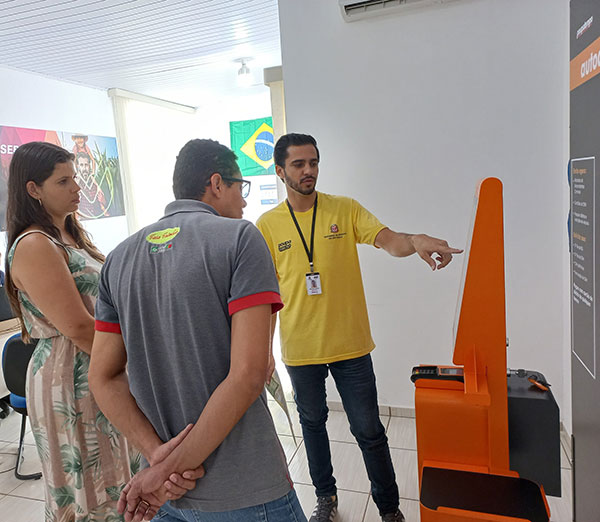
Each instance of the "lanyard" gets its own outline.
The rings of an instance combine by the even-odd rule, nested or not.
[[[306,242],[301,229],[296,218],[293,210],[288,200],[286,200],[287,205],[290,213],[301,239],[308,258],[311,271],[311,273],[314,272],[313,260],[314,252],[314,235],[316,218],[317,210],[317,205],[318,193],[315,198],[313,209],[312,224],[311,228],[310,251]]]

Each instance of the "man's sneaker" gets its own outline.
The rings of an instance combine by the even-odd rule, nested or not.
[[[309,520],[309,522],[332,522],[334,519],[337,513],[338,500],[336,495],[332,496],[321,496],[317,497],[317,503]]]
[[[394,513],[390,513],[382,515],[382,522],[405,522],[405,520],[404,516],[400,510],[398,510]]]

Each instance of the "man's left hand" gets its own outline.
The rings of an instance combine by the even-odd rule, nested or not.
[[[143,520],[151,520],[156,514],[158,510],[166,500],[166,496],[158,495],[154,494],[160,490],[164,492],[163,485],[168,476],[159,466],[147,468],[136,474],[124,488],[121,493],[117,506],[118,512],[124,514],[124,518],[126,522],[140,522]]]
[[[410,237],[417,254],[434,270],[443,268],[451,262],[453,254],[461,254],[463,250],[450,247],[446,241],[423,234],[417,234]],[[436,254],[435,260],[432,256]]]

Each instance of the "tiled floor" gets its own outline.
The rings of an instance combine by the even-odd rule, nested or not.
[[[328,429],[331,441],[333,463],[338,484],[340,505],[336,522],[376,522],[380,520],[375,506],[370,498],[369,484],[360,452],[352,436],[344,413],[331,410],[328,423]],[[15,463],[21,416],[13,412],[8,418],[0,421],[0,522],[44,522],[43,480],[22,482],[15,478],[12,469]],[[393,460],[397,476],[401,500],[401,508],[408,522],[418,522],[420,517],[418,500],[416,440],[414,419],[382,415],[381,419],[387,430]],[[293,427],[296,438],[295,442],[285,415],[274,402],[270,402],[275,424],[288,459],[291,476],[295,483],[298,496],[307,516],[312,512],[315,497],[308,473],[305,450],[296,411],[293,403],[289,403]],[[571,466],[563,449],[562,470],[563,498],[548,497],[553,522],[571,522]],[[31,473],[40,470],[40,465],[33,443],[33,436],[28,432],[26,439],[25,460],[22,467],[23,473]]]

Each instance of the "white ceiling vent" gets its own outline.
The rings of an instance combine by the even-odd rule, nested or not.
[[[397,13],[414,8],[424,7],[429,5],[446,3],[457,0],[339,0],[339,4],[341,9],[343,18],[348,22],[351,22],[375,16]]]

